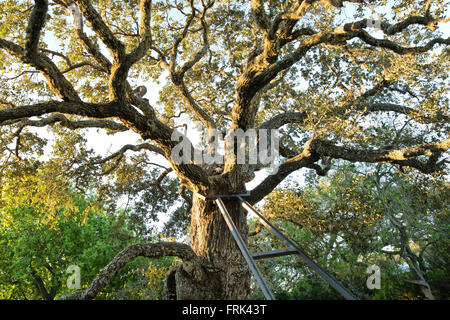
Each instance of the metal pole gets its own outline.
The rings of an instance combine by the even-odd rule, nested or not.
[[[221,198],[219,197],[215,200],[234,238],[246,261],[255,277],[267,300],[276,300],[273,294],[264,279],[260,271],[250,253],[238,230],[235,225],[230,216]]]
[[[323,268],[314,261],[302,250],[292,241],[282,233],[279,229],[274,226],[267,220],[255,209],[246,201],[242,197],[238,196],[238,197],[241,202],[241,204],[246,210],[255,214],[260,218],[262,223],[279,239],[289,247],[295,248],[298,254],[308,266],[309,266],[315,271],[328,283],[342,295],[345,299],[350,300],[357,300],[357,298],[346,288],[333,277],[327,270]]]
[[[297,250],[294,248],[286,248],[288,249],[275,250],[267,252],[263,252],[253,253],[251,255],[254,260],[262,259],[271,258],[289,255],[296,254],[297,254]]]

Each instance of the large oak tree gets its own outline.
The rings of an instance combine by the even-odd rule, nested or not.
[[[225,165],[210,166],[200,163],[178,163],[171,154],[178,142],[171,139],[182,113],[201,130],[217,130],[227,133],[255,128],[280,130],[280,164],[277,172],[266,176],[250,193],[249,202],[256,204],[292,173],[306,167],[322,176],[336,159],[408,167],[427,173],[437,172],[445,165],[444,154],[449,149],[447,84],[449,39],[443,38],[439,26],[446,22],[444,1],[421,0],[369,1],[362,0],[236,1],[203,0],[177,1],[128,0],[124,1],[87,0],[9,0],[1,2],[0,52],[2,81],[0,91],[0,122],[2,133],[2,150],[17,157],[26,140],[27,128],[59,125],[70,129],[103,128],[110,133],[131,131],[141,138],[142,144],[129,145],[97,162],[120,161],[127,150],[165,156],[171,167],[163,172],[174,171],[179,179],[183,197],[188,199],[187,189],[192,193],[190,245],[179,243],[136,244],[124,250],[103,269],[88,288],[65,297],[90,300],[99,293],[123,266],[138,256],[157,257],[174,255],[184,262],[166,276],[166,297],[181,299],[245,299],[250,291],[250,272],[214,202],[202,200],[199,195],[246,193],[246,183],[254,179],[254,172],[266,170],[262,165],[243,165],[238,163],[234,148],[225,148]],[[136,90],[138,80],[163,81],[159,104],[150,104],[143,89]],[[246,212],[232,200],[225,203],[243,238],[247,239]],[[203,149],[210,151],[212,141],[205,133]],[[15,149],[7,138],[15,138]],[[371,15],[376,12],[380,15],[375,21]]]

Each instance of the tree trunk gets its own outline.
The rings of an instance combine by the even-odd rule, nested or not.
[[[166,298],[173,299],[223,299],[227,300],[246,299],[250,291],[250,271],[227,225],[214,201],[205,201],[194,195],[191,219],[191,234],[190,245],[201,261],[206,276],[204,280],[200,282],[193,279],[183,270],[187,266],[178,267],[166,277]],[[223,201],[242,237],[246,242],[248,230],[246,219],[247,214],[237,201]]]

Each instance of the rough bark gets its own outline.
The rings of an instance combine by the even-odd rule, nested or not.
[[[191,231],[191,246],[205,268],[207,276],[207,282],[199,287],[195,285],[187,285],[191,288],[186,288],[186,280],[183,286],[185,291],[180,291],[180,295],[176,295],[178,299],[186,299],[185,293],[196,292],[200,293],[197,297],[209,299],[245,299],[249,293],[250,289],[250,272],[246,263],[239,249],[214,201],[205,201],[194,195],[192,210]],[[228,211],[241,234],[246,242],[248,230],[246,222],[246,213],[236,201],[224,201]]]
[[[144,243],[132,245],[123,250],[106,266],[102,269],[87,289],[79,291],[60,297],[61,300],[86,300],[95,298],[121,270],[124,266],[139,256],[151,258],[158,258],[166,256],[176,256],[183,260],[183,264],[179,268],[179,272],[184,272],[188,278],[195,282],[201,282],[205,281],[205,275],[197,257],[188,245],[174,242],[164,242],[160,243]]]

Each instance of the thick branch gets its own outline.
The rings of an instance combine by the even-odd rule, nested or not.
[[[311,149],[321,157],[325,156],[342,159],[353,162],[384,163],[391,163],[412,167],[424,173],[431,173],[439,169],[443,162],[437,162],[439,157],[450,148],[450,138],[440,142],[401,149],[359,150],[341,146],[337,146],[329,141],[316,139],[311,142]],[[420,156],[429,156],[428,161],[422,161],[416,158]]]
[[[124,125],[131,130],[139,134],[144,140],[151,139],[161,147],[165,156],[169,161],[181,179],[188,181],[192,190],[206,190],[209,186],[208,177],[205,171],[197,165],[182,163],[176,163],[172,158],[172,150],[179,142],[172,140],[173,130],[161,122],[156,119],[150,120],[135,110],[126,107],[122,104],[115,102],[100,104],[77,102],[68,102],[50,101],[50,102],[0,110],[0,125],[13,123],[11,121],[52,113],[60,113],[69,114],[94,118],[117,118],[121,120]]]
[[[296,156],[289,159],[279,166],[278,171],[274,174],[270,175],[251,191],[248,200],[252,204],[256,203],[264,198],[268,194],[273,190],[291,173],[304,167],[310,166],[321,158],[315,153],[311,151],[310,140],[305,146],[302,152]]]
[[[94,31],[110,51],[113,58],[113,63],[110,69],[109,90],[109,97],[110,101],[125,101],[126,97],[126,81],[130,67],[136,62],[140,60],[145,53],[145,45],[150,46],[150,36],[147,34],[143,44],[138,46],[139,49],[134,51],[130,55],[126,55],[125,45],[121,41],[117,39],[99,14],[88,0],[75,0],[74,2],[77,4],[84,17],[89,21]],[[144,3],[144,8],[148,7]],[[147,20],[145,16],[143,20]]]
[[[70,114],[95,118],[107,118],[117,116],[117,109],[119,109],[119,105],[113,103],[99,104],[76,102],[49,101],[49,102],[30,105],[26,105],[15,108],[6,109],[0,110],[0,125],[7,121],[36,116],[41,116],[45,114],[57,112],[60,113]]]
[[[154,244],[147,243],[143,244],[134,244],[123,250],[105,267],[99,273],[87,289],[79,291],[60,297],[59,300],[87,300],[95,298],[112,280],[118,274],[122,268],[139,256],[150,258],[159,258],[167,256],[175,256],[183,259],[183,269],[195,279],[200,280],[205,276],[196,255],[187,244],[163,242]]]
[[[326,43],[342,41],[347,38],[339,35],[324,33],[319,33],[305,39],[301,45],[294,51],[283,59],[269,65],[260,61],[252,63],[243,74],[239,78],[236,90],[236,97],[233,109],[233,128],[240,128],[244,130],[248,129],[253,123],[257,107],[251,103],[257,92],[262,89],[274,79],[281,72],[289,68],[301,59],[312,47],[321,43]]]
[[[438,162],[439,157],[450,148],[450,138],[443,141],[432,144],[426,144],[414,147],[400,149],[378,150],[359,150],[341,146],[337,146],[331,142],[318,139],[311,139],[306,145],[302,153],[285,161],[279,168],[276,174],[270,175],[251,191],[251,194],[248,200],[251,203],[255,203],[261,200],[268,194],[291,173],[304,167],[310,168],[316,170],[320,174],[329,168],[321,169],[315,163],[321,158],[325,157],[336,158],[354,162],[379,163],[391,163],[414,168],[424,173],[431,173],[436,171],[443,165],[444,161]],[[420,156],[428,156],[428,161],[423,161],[416,158]]]
[[[120,56],[125,54],[125,47],[114,35],[103,20],[99,13],[94,8],[89,0],[74,0],[75,3],[79,8],[84,17],[90,22],[92,28],[96,33],[102,41],[108,48],[110,50],[114,57]]]
[[[175,69],[176,64],[177,50],[179,43],[186,37],[188,28],[195,16],[195,10],[192,6],[192,12],[187,21],[184,30],[179,36],[174,44],[172,51],[171,64],[166,66],[166,69],[170,72],[172,81],[179,91],[191,112],[203,123],[209,128],[215,128],[215,124],[213,119],[195,100],[189,91],[184,81],[184,74],[191,69],[205,56],[209,49],[208,32],[208,27],[204,19],[204,17],[209,7],[208,6],[204,8],[203,14],[200,20],[202,25],[202,32],[203,46],[194,55],[192,59],[186,62],[177,70]],[[212,6],[213,2],[209,5]]]
[[[286,113],[279,114],[261,124],[259,128],[260,129],[276,129],[281,127],[287,124],[294,123],[302,124],[305,120],[307,118],[307,114],[303,112],[284,112]]]
[[[77,39],[81,44],[102,67],[102,69],[98,68],[96,69],[100,71],[105,72],[111,76],[112,64],[102,53],[97,45],[93,43],[83,31],[83,25],[79,28],[75,27],[75,34]],[[146,1],[142,6],[141,10],[143,13],[141,24],[143,30],[143,40],[133,53],[129,55],[138,60],[146,51],[151,45],[150,20],[150,1]],[[125,84],[126,96],[127,101],[140,109],[148,119],[153,120],[155,117],[154,109],[144,100],[138,97],[136,97],[128,81],[124,81]],[[70,71],[74,66],[63,72]]]
[[[378,111],[393,112],[406,115],[418,122],[425,123],[432,123],[442,121],[449,122],[449,117],[444,114],[438,114],[434,116],[430,116],[422,115],[413,109],[408,107],[396,104],[388,103],[362,103],[361,106],[366,112],[376,112]]]
[[[0,126],[14,124],[18,124],[22,126],[42,127],[53,124],[58,123],[62,126],[71,129],[98,128],[108,129],[119,132],[130,130],[125,126],[111,120],[80,120],[74,121],[70,120],[64,115],[59,113],[55,113],[46,118],[38,120],[23,119],[11,120],[0,123]]]
[[[44,55],[39,53],[27,53],[23,48],[16,44],[7,40],[0,39],[0,49],[5,49],[12,55],[18,57],[21,61],[34,67],[39,70],[46,79],[51,89],[58,97],[67,101],[71,100],[76,101],[80,101],[79,97],[72,85],[64,76],[51,59]]]
[[[351,23],[335,28],[333,32],[321,32],[315,33],[311,30],[307,30],[306,34],[310,34],[292,53],[277,61],[268,60],[263,56],[266,49],[259,51],[261,56],[253,61],[239,79],[236,90],[236,100],[233,110],[233,127],[245,130],[252,124],[254,116],[256,113],[251,103],[252,100],[258,91],[261,90],[281,72],[289,68],[303,57],[311,48],[321,44],[334,44],[341,45],[354,38],[358,38],[371,46],[389,49],[399,54],[413,54],[422,53],[430,50],[437,44],[450,44],[450,39],[435,38],[431,40],[423,46],[405,47],[389,40],[383,39],[376,39],[364,30],[368,26],[367,19]],[[435,21],[429,17],[411,17],[400,23],[392,25],[385,23],[383,25],[384,30],[391,34],[403,31],[407,26],[415,24],[428,24]],[[283,18],[296,22],[298,18],[313,1],[304,1],[299,3],[294,15]]]
[[[262,32],[267,32],[269,28],[269,20],[264,8],[262,1],[258,0],[252,0],[251,3],[251,7],[254,18],[260,30],[264,31]]]
[[[450,38],[445,39],[441,38],[436,38],[431,40],[422,46],[409,47],[405,47],[394,42],[386,39],[378,39],[371,36],[365,31],[363,30],[356,33],[358,38],[359,38],[363,41],[372,46],[389,49],[396,53],[403,55],[408,54],[417,54],[426,52],[432,49],[437,44],[441,44],[450,45]]]
[[[104,71],[110,73],[112,64],[103,54],[100,50],[99,47],[90,40],[83,30],[83,26],[82,24],[80,29],[75,26],[75,35],[77,39],[81,44],[104,69]]]
[[[25,54],[26,57],[34,56],[37,52],[41,32],[45,24],[46,16],[48,9],[48,0],[35,0],[35,5],[30,15],[26,31]]]
[[[152,0],[140,0],[139,9],[140,13],[139,34],[140,32],[141,41],[137,47],[128,55],[128,60],[129,58],[131,64],[133,64],[140,60],[147,52],[150,48],[152,44],[152,40],[151,27],[150,25],[151,21],[151,14]]]
[[[129,150],[137,152],[143,150],[148,150],[159,154],[165,156],[164,151],[160,148],[156,146],[152,145],[148,143],[144,143],[137,145],[133,145],[129,144],[122,147],[121,149],[107,157],[96,161],[92,163],[95,164],[101,164],[106,162],[110,160],[124,155],[126,151],[130,151]]]

